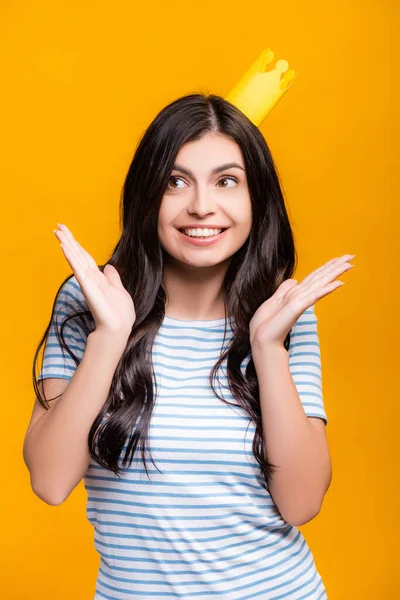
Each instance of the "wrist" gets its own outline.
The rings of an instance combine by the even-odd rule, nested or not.
[[[271,342],[257,342],[255,339],[251,344],[251,351],[253,358],[259,356],[268,356],[270,357],[275,356],[279,357],[280,355],[286,359],[288,358],[288,352],[283,344],[279,343]]]
[[[124,331],[111,331],[104,329],[96,328],[89,334],[88,339],[95,340],[102,343],[109,345],[117,346],[121,346],[125,347],[129,338],[130,332]]]

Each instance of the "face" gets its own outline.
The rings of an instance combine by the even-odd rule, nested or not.
[[[227,260],[244,244],[250,233],[252,221],[252,210],[244,163],[240,147],[231,139],[222,135],[206,134],[202,139],[186,143],[179,152],[161,203],[158,219],[158,235],[161,244],[173,263],[177,261],[196,267],[214,266]],[[190,238],[179,231],[182,227],[201,228],[210,227],[214,229],[226,228],[226,231],[216,237],[212,244],[202,244],[203,237]],[[222,166],[233,162],[238,166]],[[193,243],[192,238],[198,243]]]

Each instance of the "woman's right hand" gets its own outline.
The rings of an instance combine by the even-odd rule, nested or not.
[[[96,329],[111,334],[119,334],[129,336],[136,317],[133,300],[122,284],[118,271],[113,265],[107,264],[102,272],[92,257],[76,240],[66,225],[57,223],[58,229],[54,231],[63,251],[64,255],[74,274],[80,286],[95,321]]]

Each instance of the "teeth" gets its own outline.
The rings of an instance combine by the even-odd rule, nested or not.
[[[182,230],[186,235],[196,237],[206,237],[218,234],[223,230],[221,229],[209,229],[198,228],[194,229],[182,229]]]

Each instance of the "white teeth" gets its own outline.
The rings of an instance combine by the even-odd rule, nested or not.
[[[186,235],[196,237],[206,237],[218,234],[223,230],[221,229],[207,229],[198,228],[194,229],[182,229],[182,230]]]

